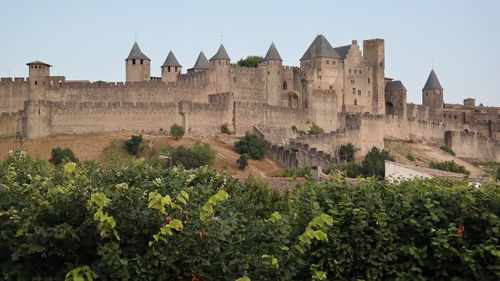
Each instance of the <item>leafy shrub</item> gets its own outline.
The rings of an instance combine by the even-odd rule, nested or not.
[[[75,156],[72,150],[68,148],[61,149],[59,146],[58,148],[56,148],[52,149],[51,153],[51,157],[49,161],[51,163],[57,166],[63,163],[72,162],[78,162],[78,160]]]
[[[409,154],[407,154],[406,158],[410,161],[415,161],[415,159],[413,155]]]
[[[259,160],[265,157],[267,149],[265,142],[254,134],[246,133],[246,135],[239,140],[239,141],[235,143],[235,147],[236,151],[240,154],[247,154],[252,159]]]
[[[312,179],[311,168],[309,167],[304,167],[302,168],[288,168],[284,170],[281,174],[274,175],[273,177],[287,177],[294,178],[301,177],[310,180]]]
[[[455,153],[454,152],[450,147],[446,146],[441,146],[440,149],[446,152],[451,155],[455,156]]]
[[[170,127],[170,135],[176,139],[177,140],[178,140],[184,136],[185,132],[185,128],[179,125],[175,124]]]
[[[466,174],[464,175],[468,175],[471,173],[467,170],[466,170],[464,166],[458,164],[452,160],[453,161],[447,161],[437,162],[431,161],[429,164],[429,168],[452,172]]]
[[[202,166],[211,164],[215,160],[216,152],[209,144],[205,144],[195,143],[191,148],[187,148],[183,146],[180,146],[174,150],[171,154],[172,162],[176,165],[182,165],[184,168],[189,169],[196,168]]]
[[[494,176],[495,180],[500,181],[500,167],[496,168]]]
[[[340,146],[337,152],[341,161],[350,162],[354,161],[354,158],[357,151],[359,151],[352,143],[348,143]]]
[[[357,184],[330,181],[319,184],[308,183],[288,192],[281,193],[253,179],[242,182],[215,170],[201,168],[193,170],[167,169],[138,160],[129,165],[107,168],[91,163],[66,165],[64,169],[58,169],[41,161],[15,153],[0,164],[0,279],[5,280],[64,280],[67,273],[74,277],[80,274],[98,275],[99,280],[235,280],[245,275],[252,280],[312,280],[314,276],[329,280],[498,280],[500,212],[500,185],[490,184],[478,189],[465,183],[433,179],[407,181],[397,185],[384,181],[362,181]]]
[[[259,66],[257,65],[263,61],[263,57],[261,56],[247,56],[247,58],[238,60],[237,64],[238,66],[247,67],[253,67],[255,68]]]
[[[143,141],[143,139],[142,135],[132,135],[130,140],[125,141],[125,145],[128,152],[132,155],[137,156],[141,150],[141,145]]]
[[[308,123],[310,126],[308,133],[310,135],[316,135],[323,134],[324,132],[324,130],[312,121],[308,121]]]
[[[385,175],[385,160],[394,161],[394,158],[385,150],[381,150],[374,146],[365,156],[364,160],[359,164],[352,162],[347,163],[343,165],[337,165],[330,167],[327,173],[332,173],[332,171],[337,169],[345,171],[347,177],[352,177],[352,178],[361,176],[366,177],[375,177],[378,179],[383,179]]]
[[[249,156],[246,154],[242,154],[236,161],[239,165],[239,167],[242,171],[243,170],[247,167],[248,167],[249,163],[248,164]]]
[[[228,124],[226,123],[222,125],[221,126],[221,133],[228,134],[232,134],[231,130],[229,128]]]

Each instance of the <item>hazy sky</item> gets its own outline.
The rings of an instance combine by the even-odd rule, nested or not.
[[[434,63],[434,68],[445,90],[445,101],[449,103],[461,103],[464,98],[475,97],[478,103],[500,106],[500,0],[411,0],[291,1],[238,1],[234,0],[186,1],[137,1],[112,0],[102,1],[37,0],[29,1],[18,0],[1,2],[2,15],[0,19],[0,76],[27,76],[26,62],[40,60],[53,65],[52,75],[62,75],[69,79],[125,81],[124,60],[132,46],[135,36],[143,52],[152,59],[152,76],[160,76],[160,67],[171,48],[185,71],[193,65],[200,50],[210,57],[216,52],[222,37],[225,47],[233,61],[248,55],[264,55],[273,40],[286,65],[298,65],[300,57],[318,33],[324,34],[333,46],[347,45],[355,38],[362,45],[362,40],[372,38],[384,38],[386,43],[386,77],[402,80],[408,91],[408,102],[421,103],[421,90]]]

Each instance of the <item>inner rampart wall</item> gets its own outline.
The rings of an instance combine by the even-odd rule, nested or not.
[[[476,132],[452,131],[447,131],[445,134],[445,143],[455,152],[457,157],[463,158],[470,161],[483,162],[496,161],[500,161],[500,144],[493,139]]]
[[[0,113],[7,112],[16,112],[24,109],[24,103],[29,97],[29,83],[28,79],[15,77],[17,78],[0,78]]]
[[[23,115],[21,111],[19,112],[15,112],[1,113],[0,118],[0,137],[9,136],[15,136],[17,132],[23,132],[22,125],[22,117]]]

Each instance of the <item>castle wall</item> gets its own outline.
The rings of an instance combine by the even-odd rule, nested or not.
[[[13,112],[5,113],[5,112],[0,114],[0,137],[9,136],[15,136],[17,132],[22,132],[22,112]]]
[[[267,102],[267,91],[265,81],[266,77],[263,75],[267,75],[267,70],[261,68],[243,67],[231,67],[230,77],[231,83],[231,92],[234,92],[235,97],[238,101],[255,102]],[[272,73],[275,75],[277,73]]]
[[[405,140],[422,141],[433,141],[439,143],[444,143],[444,137],[445,125],[441,123],[432,122],[428,121],[416,120],[407,120],[398,116],[391,115],[393,116],[386,116],[385,119],[383,131],[386,138]]]
[[[0,112],[16,112],[24,109],[24,103],[29,97],[29,83],[28,79],[15,77],[17,78],[0,78]]]
[[[479,133],[471,132],[467,132],[447,131],[445,134],[445,140],[446,144],[453,149],[457,157],[463,158],[469,161],[483,162],[496,161],[500,161],[500,144],[493,139],[485,136]]]

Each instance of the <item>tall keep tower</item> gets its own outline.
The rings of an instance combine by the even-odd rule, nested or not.
[[[267,73],[265,74],[266,80],[267,99],[269,104],[274,105],[281,105],[281,93],[283,92],[282,83],[282,59],[273,42],[271,44],[264,58],[264,63],[267,69]]]
[[[29,79],[30,85],[33,89],[33,87],[38,87],[36,88],[43,86],[47,83],[47,80],[50,75],[50,67],[53,67],[52,66],[46,63],[39,61],[35,61],[25,64],[28,65],[29,69]]]
[[[177,60],[173,52],[171,51],[170,51],[164,63],[161,68],[162,70],[162,81],[166,82],[167,83],[173,83],[177,82],[177,79],[181,72],[182,65],[181,67],[180,63]]]
[[[372,91],[372,112],[376,114],[385,114],[385,87],[384,83],[385,71],[385,47],[383,39],[372,39],[368,40],[363,40],[363,55],[373,70],[371,79]]]
[[[125,60],[126,64],[126,82],[131,82],[150,81],[150,60],[147,56],[143,54],[137,42],[135,42],[128,56]]]
[[[444,105],[443,94],[443,89],[436,74],[434,70],[431,70],[428,78],[422,90],[422,102],[425,107],[428,108],[429,115],[429,119],[433,121],[441,122],[443,119],[443,109]]]

